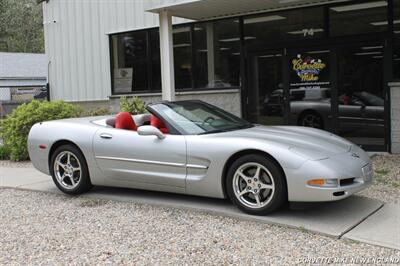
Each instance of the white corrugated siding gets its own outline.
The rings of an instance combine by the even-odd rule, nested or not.
[[[49,74],[49,80],[51,87],[51,98],[69,101],[83,101],[106,100],[111,93],[110,61],[109,54],[109,41],[107,33],[119,32],[158,26],[158,16],[144,11],[152,7],[170,3],[177,0],[51,0],[47,3],[43,2],[43,6],[45,37],[45,49],[50,61]],[[186,20],[174,18],[174,23],[188,22]]]

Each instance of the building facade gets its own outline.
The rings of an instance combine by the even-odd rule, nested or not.
[[[48,60],[45,54],[16,53],[0,52],[0,118],[1,118],[11,113],[13,109],[14,109],[24,102],[28,102],[34,99],[47,99],[47,90],[46,86],[47,82],[47,72]]]
[[[116,112],[120,96],[137,95],[149,102],[172,97],[179,99],[202,99],[256,123],[271,125],[284,124],[310,126],[327,130],[347,138],[369,150],[380,151],[400,151],[400,115],[391,94],[396,95],[400,76],[400,0],[343,1],[311,0],[279,0],[261,1],[253,0],[241,1],[237,0],[135,1],[121,0],[111,1],[93,0],[81,1],[51,0],[43,3],[46,52],[49,58],[49,80],[52,99],[62,99],[73,102],[83,102],[93,105],[110,105]],[[172,15],[172,25],[169,29],[169,20]]]

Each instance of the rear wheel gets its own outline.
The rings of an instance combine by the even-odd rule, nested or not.
[[[285,179],[279,168],[275,162],[264,156],[254,154],[256,155],[246,155],[236,160],[230,167],[226,180],[226,190],[229,198],[238,208],[250,214],[263,215],[270,213],[278,209],[286,203],[287,199],[287,191]]]
[[[89,173],[86,161],[84,156],[78,148],[72,145],[62,145],[56,149],[51,158],[50,169],[51,174],[54,182],[59,189],[63,192],[69,194],[80,194],[88,191],[91,189],[92,185],[90,181]]]

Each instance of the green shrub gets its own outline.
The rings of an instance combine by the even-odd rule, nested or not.
[[[83,117],[96,116],[100,116],[107,115],[111,114],[110,110],[107,108],[94,108],[96,109],[92,109],[85,111],[83,111],[81,115]]]
[[[27,138],[30,130],[33,125],[38,122],[61,119],[66,118],[77,117],[81,115],[82,109],[74,105],[59,101],[50,102],[33,100],[32,102],[20,105],[18,108],[14,109],[12,113],[2,122],[2,130],[0,134],[4,141],[4,145],[8,147],[10,154],[10,159],[15,161],[28,160],[27,142]]]
[[[5,145],[1,145],[0,143],[0,160],[8,160],[9,158],[10,152],[8,146]]]
[[[135,115],[136,114],[140,114],[147,113],[146,106],[145,102],[141,100],[141,99],[135,96],[135,97],[128,98],[126,97],[121,97],[120,102],[120,110],[123,112],[128,112]]]

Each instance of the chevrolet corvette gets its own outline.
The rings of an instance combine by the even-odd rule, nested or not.
[[[345,198],[365,188],[371,183],[373,170],[370,158],[361,148],[338,136],[322,130],[296,126],[264,126],[250,123],[217,107],[201,101],[191,100],[170,102],[166,101],[152,103],[147,106],[148,113],[135,115],[125,112],[112,116],[77,118],[42,122],[34,125],[30,131],[28,139],[28,150],[33,165],[40,171],[51,176],[56,186],[66,194],[79,194],[89,191],[93,185],[131,188],[230,199],[239,209],[250,214],[261,215],[267,214],[281,208],[286,202],[312,202],[333,201]]]

